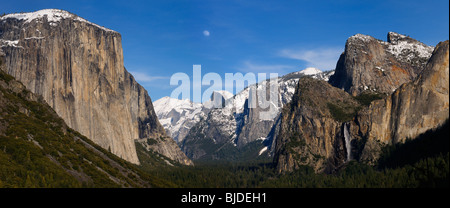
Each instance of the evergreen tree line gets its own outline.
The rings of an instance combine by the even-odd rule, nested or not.
[[[284,174],[277,174],[271,161],[256,163],[233,163],[229,162],[207,163],[200,163],[193,167],[181,167],[161,168],[157,170],[146,170],[159,178],[164,178],[173,183],[175,187],[194,188],[282,188],[331,188],[335,187],[344,188],[407,188],[430,187],[449,187],[449,123],[447,120],[444,125],[434,130],[430,130],[412,140],[408,140],[402,144],[391,145],[384,147],[377,166],[372,166],[354,161],[350,162],[335,174],[328,174],[315,173],[311,167],[303,166],[293,172]]]

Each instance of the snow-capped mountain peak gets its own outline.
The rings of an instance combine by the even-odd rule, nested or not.
[[[222,90],[212,92],[209,100],[202,103],[194,103],[189,100],[181,100],[168,97],[164,97],[152,103],[160,122],[167,131],[178,143],[182,142],[189,131],[200,119],[208,117],[213,122],[220,123],[220,130],[234,138],[238,135],[234,134],[239,130],[237,129],[242,121],[246,101],[248,100],[250,88],[254,88],[258,90],[263,90],[262,86],[265,86],[269,83],[265,80],[257,84],[251,85],[235,95],[227,91]],[[272,121],[274,116],[278,115],[281,107],[290,101],[295,91],[295,87],[299,79],[304,76],[310,76],[314,78],[327,81],[334,71],[329,71],[323,72],[316,68],[306,68],[306,69],[288,74],[278,79],[279,91],[279,103],[271,110],[268,118],[260,118],[259,121],[266,122]],[[211,117],[207,115],[211,113]],[[268,135],[261,135],[265,137]]]
[[[196,123],[202,118],[206,116],[209,111],[217,106],[224,106],[226,102],[229,98],[233,97],[233,94],[227,91],[222,90],[220,91],[214,91],[211,96],[211,99],[203,103],[197,103],[193,102],[188,99],[181,100],[176,98],[166,97],[161,98],[153,102],[154,109],[160,122],[167,132],[174,140],[178,142],[182,142],[182,141],[192,126]],[[220,100],[222,100],[222,105],[220,105]]]
[[[317,74],[322,73],[322,71],[316,68],[312,67],[309,67],[303,70],[298,72],[298,74],[309,75],[313,75]]]
[[[233,94],[229,92],[224,90],[219,90],[221,91],[214,91],[211,95],[209,100],[203,103],[203,107],[210,109],[213,108],[221,107],[225,106],[227,100],[233,97],[234,96]]]
[[[277,79],[278,89],[277,93],[269,90],[270,81],[265,80],[249,86],[227,100],[223,108],[212,108],[210,112],[206,115],[205,119],[197,123],[195,128],[191,129],[184,139],[182,146],[183,151],[192,158],[197,159],[201,158],[206,150],[197,145],[205,141],[223,145],[227,144],[236,147],[242,147],[261,139],[264,146],[256,153],[260,156],[267,153],[270,155],[272,150],[271,147],[278,123],[276,118],[280,115],[282,106],[291,101],[297,84],[301,77],[309,76],[315,79],[323,80],[327,80],[334,71],[330,71],[322,72],[315,68],[308,68],[304,70],[290,73]],[[264,94],[269,95],[265,98],[268,102],[270,107],[264,107],[257,105],[253,107],[249,107],[251,91],[259,95]],[[279,98],[276,102],[271,99],[266,99],[274,97]],[[261,104],[260,98],[256,98],[258,103]]]
[[[203,105],[200,103],[195,103],[187,99],[180,100],[175,98],[167,97],[163,97],[153,102],[154,109],[161,124],[166,130],[169,135],[177,142],[181,142],[184,137],[195,123],[199,121],[201,116],[205,116],[202,111]]]
[[[215,94],[219,94],[226,100],[234,96],[233,95],[232,93],[225,90],[221,90],[219,91],[215,91],[214,90],[213,95]]]
[[[15,13],[6,15],[0,18],[0,20],[4,20],[10,18],[14,18],[19,20],[23,20],[27,23],[29,23],[36,19],[39,19],[45,17],[43,16],[47,16],[49,22],[58,22],[62,19],[70,18],[74,16],[74,15],[68,12],[63,10],[53,9],[44,9],[35,12],[21,13]]]
[[[416,40],[404,35],[398,33],[392,32],[388,32],[388,43],[390,43],[387,51],[391,53],[398,58],[408,60],[406,61],[411,62],[414,57],[416,57],[428,59],[431,55],[434,49],[434,47],[426,45]]]
[[[62,10],[58,9],[42,9],[44,10],[34,11],[36,12],[18,13],[8,14],[0,18],[0,21],[3,21],[7,19],[16,19],[20,21],[24,21],[25,24],[33,22],[35,20],[39,20],[45,17],[47,17],[47,21],[49,22],[51,26],[55,26],[58,23],[63,19],[67,19],[70,18],[76,21],[83,22],[97,27],[106,31],[112,32],[116,32],[114,31],[109,29],[88,21],[78,16],[67,11]]]
[[[153,103],[156,112],[158,117],[162,116],[169,113],[174,109],[178,111],[182,111],[184,109],[189,109],[194,110],[198,108],[201,108],[202,105],[199,103],[194,103],[188,99],[181,100],[179,99],[173,98],[166,96],[154,102]]]

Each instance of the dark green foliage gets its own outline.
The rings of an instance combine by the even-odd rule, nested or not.
[[[358,106],[352,106],[342,107],[338,105],[331,103],[327,103],[327,106],[331,114],[334,119],[341,122],[345,122],[351,120],[356,114],[360,109],[360,107]]]
[[[396,169],[386,169],[378,170],[371,166],[352,161],[343,168],[337,174],[315,174],[311,168],[305,167],[295,171],[281,176],[277,179],[268,181],[260,186],[265,187],[295,187],[318,188],[330,187],[349,188],[404,188],[427,187],[429,183],[428,180],[422,172],[417,170],[424,167],[423,161],[415,164],[414,166],[408,166]],[[435,169],[442,168],[443,165],[448,165],[449,158],[447,153],[447,156],[427,160],[434,161],[433,166]],[[434,175],[435,179],[445,182],[440,184],[441,186],[448,187],[448,168],[438,173],[440,175]]]
[[[258,140],[251,142],[242,147],[239,148],[235,146],[230,143],[228,143],[224,145],[213,153],[213,159],[216,160],[228,161],[241,162],[246,162],[250,161],[254,162],[258,162],[264,161],[268,159],[267,154],[258,155],[260,150],[265,147],[262,141]]]
[[[158,143],[155,139],[149,138],[148,138],[146,142],[148,145],[153,145]]]
[[[205,151],[205,155],[197,159],[199,161],[217,160],[232,161],[254,161],[255,159],[259,161],[267,159],[267,154],[258,155],[259,152],[264,146],[263,142],[259,140],[251,142],[247,144],[243,147],[239,148],[228,142],[224,143],[216,143],[210,138],[205,136],[199,128],[202,128],[197,125],[190,130],[187,138],[183,142],[185,147],[195,147],[204,151]],[[191,132],[196,132],[195,135]]]
[[[434,131],[430,131],[403,145],[397,145],[386,148],[379,165],[375,167],[353,161],[346,164],[334,174],[317,174],[311,167],[302,166],[290,173],[278,175],[270,162],[250,163],[242,163],[218,161],[198,163],[193,167],[168,167],[161,169],[152,169],[151,173],[159,177],[164,177],[179,187],[200,188],[210,187],[231,188],[281,188],[292,187],[315,188],[335,187],[346,188],[406,188],[429,187],[449,187],[449,162],[450,158],[448,140],[449,129],[447,121],[446,124]]]
[[[211,188],[233,188],[256,187],[265,180],[270,177],[276,177],[270,163],[243,163],[220,161],[209,162],[197,162],[195,166],[185,167],[179,167],[154,170],[150,172],[158,177],[164,177],[171,181],[179,187],[184,188],[202,188],[206,187]]]
[[[449,143],[450,133],[449,120],[447,120],[442,126],[434,130],[430,130],[420,135],[414,140],[407,140],[404,144],[399,143],[392,145],[386,146],[382,151],[382,156],[379,160],[379,168],[395,168],[402,167],[406,165],[411,165],[419,161],[424,158],[433,157],[438,156],[442,154],[448,153],[450,145]]]
[[[354,97],[360,104],[365,106],[369,106],[371,102],[375,100],[382,99],[383,97],[382,95],[374,93],[363,93],[359,95]]]
[[[421,160],[413,165],[394,169],[383,169],[379,170],[371,166],[352,161],[335,174],[321,174],[315,173],[311,167],[306,166],[302,166],[293,172],[280,175],[274,172],[274,168],[271,163],[242,163],[230,162],[198,163],[193,167],[182,167],[166,168],[149,171],[154,175],[161,178],[163,177],[172,182],[178,187],[185,188],[296,188],[328,188],[333,187],[346,188],[405,188],[428,187],[449,187],[448,179],[449,169],[449,154],[431,158]],[[428,168],[430,173],[425,172]]]
[[[6,83],[10,83],[8,82],[14,79],[14,77],[8,74],[3,72],[2,70],[0,73],[0,79],[4,80]]]
[[[292,133],[288,142],[286,145],[286,149],[292,153],[293,153],[297,152],[292,148],[301,147],[299,148],[306,146],[306,142],[302,135],[298,132],[297,131],[293,133]]]
[[[8,83],[15,80],[9,78],[0,70],[0,107],[0,187],[56,187],[60,188],[67,187],[140,187],[157,186],[166,187],[164,181],[151,176],[132,165],[100,147],[79,133],[67,127],[63,120],[47,105],[40,99],[34,101],[27,99],[31,93],[26,90],[16,93],[8,89]]]
[[[1,69],[3,68],[0,68],[0,79],[1,80],[6,81],[4,82],[9,83],[9,81],[13,80],[14,78],[14,77],[6,73]],[[0,67],[3,65],[3,61],[1,56],[0,59]]]
[[[217,161],[237,161],[241,162],[248,161],[258,161],[268,159],[267,154],[258,155],[259,151],[264,147],[263,141],[254,141],[247,144],[243,147],[239,148],[228,142],[224,144],[218,144],[214,143],[212,139],[202,139],[194,143],[207,153],[204,156],[196,160],[195,162],[200,161],[208,161],[212,160]]]
[[[219,144],[215,144],[213,140],[211,139],[203,139],[196,141],[191,141],[196,145],[198,145],[198,148],[204,150],[206,154],[206,156],[211,157],[214,152],[215,151],[221,147],[221,145]],[[213,159],[211,158],[202,158],[205,159]],[[188,142],[187,144],[189,144]]]
[[[259,140],[244,148],[239,149],[231,145],[218,148],[210,146],[218,151],[214,152],[214,157],[223,157],[231,152],[234,157],[229,158],[231,162],[221,160],[210,163],[202,163],[197,161],[195,166],[182,166],[161,155],[147,151],[140,144],[136,143],[137,151],[142,166],[132,165],[95,144],[77,132],[67,127],[51,108],[41,102],[30,101],[26,99],[28,91],[24,90],[19,93],[0,87],[0,187],[144,187],[222,187],[226,188],[251,187],[374,187],[449,187],[449,125],[448,120],[442,127],[421,135],[417,138],[406,143],[385,147],[378,166],[374,167],[352,161],[333,174],[316,174],[311,167],[303,166],[291,173],[277,174],[271,162],[265,156],[258,162],[237,163],[233,158],[255,158],[255,152],[264,146]],[[358,108],[344,105],[328,104],[331,111],[337,113],[336,117],[344,120]],[[291,141],[293,146],[300,147],[305,145],[300,134],[294,131]],[[0,70],[0,82],[8,83],[14,80]],[[175,166],[166,165],[167,161]]]
[[[180,165],[180,164],[163,155],[160,154],[152,151],[153,150],[148,151],[143,145],[138,142],[135,142],[138,157],[141,164],[141,166],[147,166],[151,169],[167,166],[167,162],[168,163],[175,165]],[[156,141],[152,139],[148,139],[154,141]]]

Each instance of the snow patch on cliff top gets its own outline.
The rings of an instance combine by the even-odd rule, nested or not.
[[[112,32],[116,32],[114,31],[109,29],[88,21],[69,12],[63,10],[55,9],[45,9],[34,12],[22,13],[18,13],[8,14],[0,18],[0,22],[10,18],[14,18],[19,20],[20,21],[25,21],[25,23],[29,23],[37,19],[41,19],[46,16],[48,21],[51,25],[52,26],[56,26],[55,22],[56,23],[60,22],[62,18],[63,19],[71,18],[76,21],[84,22],[91,25],[95,26],[106,31]]]
[[[416,55],[423,58],[427,58],[431,57],[434,47],[423,45],[425,44],[415,43],[411,43],[407,41],[399,41],[395,44],[392,44],[388,46],[388,52],[389,52],[398,57],[399,56],[403,53],[412,52],[416,52]],[[410,59],[413,57],[406,57]]]
[[[358,34],[360,33],[356,34],[350,37],[349,40],[354,39],[363,40],[361,41],[367,42],[374,39],[374,38],[368,35]]]
[[[69,18],[73,16],[73,15],[66,11],[55,9],[43,9],[45,10],[40,10],[35,12],[23,13],[15,13],[6,15],[0,19],[3,20],[10,18],[14,18],[19,20],[23,20],[26,22],[24,23],[29,23],[35,19],[39,19],[45,16],[47,16],[48,21],[51,22],[58,22],[62,19]]]

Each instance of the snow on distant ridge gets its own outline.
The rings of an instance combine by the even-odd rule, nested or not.
[[[210,109],[221,105],[225,105],[227,100],[235,95],[227,91],[223,90],[218,90],[220,91],[214,91],[211,95],[209,100],[204,102],[203,103],[203,107]],[[226,102],[225,103],[221,103],[224,102]],[[220,99],[221,98],[223,99]],[[218,100],[219,99],[221,100]]]
[[[254,84],[233,95],[233,94],[227,91],[214,91],[211,96],[211,100],[201,103],[194,103],[188,99],[183,100],[167,97],[162,98],[153,102],[153,105],[160,122],[167,131],[178,143],[182,142],[192,126],[193,126],[202,118],[208,118],[215,121],[215,123],[220,123],[219,129],[232,137],[231,143],[235,140],[237,127],[242,121],[246,101],[249,97],[250,88],[254,88],[258,91],[263,89],[263,87],[268,85],[267,79],[257,84]],[[291,101],[292,97],[295,92],[296,85],[299,79],[304,76],[310,76],[313,78],[326,81],[335,71],[327,71],[323,72],[319,69],[310,67],[301,71],[293,72],[278,79],[279,91],[279,101],[277,105],[270,103],[276,107],[264,112],[271,112],[265,117],[260,117],[261,120],[268,120],[272,121],[275,116],[279,114],[281,107],[285,104]],[[215,108],[213,104],[213,95],[221,96],[225,102],[222,108]],[[258,138],[262,140],[268,139],[265,137]],[[208,116],[210,112],[212,116]]]
[[[182,142],[184,138],[187,134],[190,128],[194,126],[200,119],[206,117],[207,113],[212,110],[215,105],[212,100],[213,95],[218,96],[215,98],[223,98],[225,102],[233,96],[233,94],[227,91],[222,90],[220,91],[214,91],[211,96],[211,100],[209,100],[203,103],[195,103],[187,99],[181,100],[176,98],[166,97],[161,98],[153,102],[154,109],[157,116],[161,124],[166,130],[171,137],[178,143]]]
[[[234,96],[232,93],[225,90],[218,90],[220,91],[215,91],[213,92],[218,93],[226,100]]]
[[[199,121],[200,117],[204,116],[202,112],[203,107],[201,103],[195,103],[187,99],[182,100],[174,98],[168,97],[164,97],[153,102],[154,109],[157,116],[161,125],[165,128],[167,132],[175,141],[180,142],[184,139],[184,137],[187,132],[195,123]]]
[[[322,71],[319,69],[313,67],[309,67],[305,69],[300,71],[291,73],[292,74],[294,74],[298,76],[309,76],[313,78],[321,80],[328,81],[330,76],[334,74],[334,70],[328,71]]]
[[[178,110],[185,109],[189,109],[194,110],[200,107],[201,109],[201,104],[199,103],[194,103],[192,102],[188,99],[180,100],[175,98],[167,97],[167,96],[153,102],[154,107],[155,111],[156,112],[158,117],[162,117],[169,113],[172,109],[176,109]]]
[[[60,22],[62,18],[63,19],[71,18],[76,21],[84,22],[91,25],[95,26],[106,31],[112,32],[116,32],[114,31],[109,29],[88,21],[69,12],[63,10],[55,9],[45,9],[34,12],[22,13],[16,13],[8,14],[0,18],[0,22],[10,18],[14,18],[19,20],[21,21],[25,21],[25,23],[29,23],[36,19],[40,19],[46,16],[51,26],[56,26],[55,22],[56,23]]]
[[[298,72],[299,74],[308,75],[313,75],[317,74],[322,73],[322,71],[316,68],[310,67],[307,68],[303,70]]]

